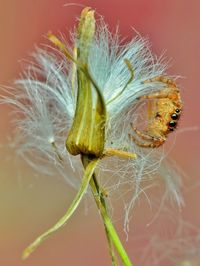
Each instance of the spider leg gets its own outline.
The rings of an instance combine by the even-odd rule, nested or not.
[[[160,82],[167,84],[169,86],[177,87],[176,83],[171,79],[164,76],[157,76],[155,77],[144,81],[143,83],[149,83],[157,81]]]
[[[169,89],[170,88],[163,88],[162,91],[157,92],[146,95],[141,96],[139,99],[158,99],[169,98],[169,92],[170,94]]]
[[[179,97],[179,93],[178,88],[170,87],[165,87],[167,88],[162,88],[162,90],[157,92],[146,95],[144,95],[138,98],[139,99],[165,99],[167,98],[173,101],[174,100],[178,100],[180,96]]]
[[[156,148],[162,145],[164,141],[164,139],[160,139],[158,142],[158,140],[154,142],[155,141],[147,143],[143,142],[140,141],[133,136],[134,135],[129,134],[129,137],[134,143],[140,147],[147,148]]]
[[[156,116],[155,115],[156,107],[156,103],[155,101],[151,101],[151,100],[147,102],[147,107],[148,121],[148,125],[152,124],[151,123],[152,117]]]
[[[133,140],[138,146],[143,147],[149,147],[153,148],[161,146],[165,141],[166,139],[162,137],[156,137],[152,136],[145,132],[137,130],[133,125],[131,122],[131,126],[133,130],[136,134],[139,137],[143,140],[148,141],[150,142],[143,142],[134,137],[133,135],[129,134],[129,138]]]
[[[138,130],[134,127],[132,123],[131,122],[131,126],[133,130],[137,135],[138,136],[145,140],[154,141],[154,140],[158,140],[158,139],[152,136],[145,132]]]
[[[148,95],[141,96],[140,99],[160,99],[165,98],[174,99],[174,96],[176,99],[176,96],[175,96],[179,91],[176,84],[173,80],[168,78],[164,76],[159,76],[143,81],[143,83],[159,82],[166,84],[167,86],[166,88],[162,88],[162,90],[154,93],[152,93]]]

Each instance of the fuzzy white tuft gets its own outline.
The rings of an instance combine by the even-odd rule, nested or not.
[[[155,90],[161,90],[163,85],[157,81],[145,85],[143,81],[156,76],[165,75],[166,65],[152,54],[147,40],[138,35],[125,44],[120,42],[118,33],[111,34],[102,20],[97,28],[95,38],[91,48],[89,59],[89,67],[92,76],[102,91],[107,106],[108,116],[106,131],[106,148],[110,147],[138,154],[138,158],[133,160],[128,159],[108,158],[103,160],[100,166],[99,175],[107,181],[108,191],[124,185],[133,190],[133,196],[130,202],[126,204],[126,226],[129,220],[129,214],[139,194],[144,192],[143,183],[154,178],[161,172],[165,182],[168,197],[173,198],[180,206],[182,202],[180,191],[181,183],[178,176],[168,167],[164,170],[162,160],[165,156],[163,148],[153,150],[140,148],[127,136],[131,131],[130,122],[137,124],[143,115],[137,99],[144,94],[148,94]],[[28,64],[22,79],[15,81],[15,89],[7,88],[7,95],[2,98],[1,103],[7,103],[15,107],[15,122],[18,145],[18,153],[36,169],[50,175],[55,170],[65,177],[70,184],[75,185],[81,167],[76,157],[71,156],[65,149],[65,141],[72,123],[75,110],[77,85],[72,88],[73,80],[73,69],[74,65],[65,58],[62,53],[53,48],[46,47],[45,49],[37,48],[34,54],[34,63]],[[123,59],[128,59],[134,70],[134,78],[122,93],[123,88],[130,78],[130,72]],[[113,176],[118,182],[109,186],[109,182],[106,176]]]
[[[200,229],[186,221],[184,221],[180,217],[176,229],[167,236],[154,234],[149,240],[146,249],[143,245],[142,252],[143,254],[140,261],[141,265],[148,266],[160,266],[164,265],[173,266],[195,266],[199,265],[200,257],[200,252],[199,254],[200,246]]]

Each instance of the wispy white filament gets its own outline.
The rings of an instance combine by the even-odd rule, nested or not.
[[[140,261],[141,265],[148,266],[160,266],[164,265],[173,266],[184,266],[186,265],[191,266],[195,266],[199,265],[200,257],[200,229],[186,221],[184,221],[179,217],[177,228],[172,232],[166,236],[157,234],[155,234],[149,238],[146,248],[145,249],[143,245],[141,259]]]

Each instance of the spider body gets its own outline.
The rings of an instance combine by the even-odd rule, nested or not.
[[[129,135],[132,140],[140,147],[149,147],[153,148],[158,147],[163,144],[166,140],[168,134],[173,131],[176,127],[181,113],[183,105],[180,96],[180,92],[174,81],[171,80],[163,76],[159,76],[145,81],[145,83],[153,82],[157,81],[166,84],[166,87],[161,90],[161,91],[140,97],[139,99],[154,100],[149,103],[149,112],[148,114],[149,118],[149,122],[147,128],[143,131],[138,130],[131,124],[132,128],[135,133],[133,137],[133,135]]]

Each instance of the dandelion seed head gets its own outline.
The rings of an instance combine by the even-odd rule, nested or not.
[[[105,100],[107,111],[106,138],[105,149],[109,147],[137,154],[137,159],[132,160],[128,159],[110,158],[103,159],[99,167],[99,175],[110,193],[118,188],[127,187],[133,191],[131,199],[125,206],[125,226],[127,231],[130,213],[139,195],[145,192],[144,182],[155,179],[160,173],[166,185],[166,198],[170,198],[181,206],[183,202],[180,191],[181,181],[178,174],[169,167],[164,165],[162,161],[165,157],[164,149],[143,149],[137,146],[129,137],[132,131],[130,122],[137,124],[143,117],[141,110],[141,106],[138,102],[139,97],[162,89],[163,85],[157,82],[143,83],[144,81],[157,76],[166,75],[167,66],[162,57],[158,58],[151,53],[149,41],[137,34],[129,41],[121,40],[117,29],[115,33],[111,33],[101,17],[98,23],[94,39],[90,50],[88,67],[94,80],[98,85]],[[15,115],[14,122],[16,128],[15,132],[18,154],[32,166],[39,171],[46,174],[51,174],[55,170],[73,186],[78,183],[81,164],[76,157],[70,155],[65,148],[65,142],[72,124],[76,108],[77,80],[73,80],[74,63],[68,61],[62,53],[55,48],[46,46],[36,49],[32,56],[32,61],[25,65],[22,78],[16,81],[14,88],[5,88],[7,95],[2,97],[1,103],[6,103],[13,106]],[[130,78],[130,71],[124,61],[125,59],[129,61],[134,73],[134,77],[124,90],[124,88]],[[76,39],[76,33],[72,32],[71,37],[76,46],[79,45]],[[73,54],[74,47],[69,46],[65,40],[66,45]],[[111,179],[116,181],[111,183]]]

